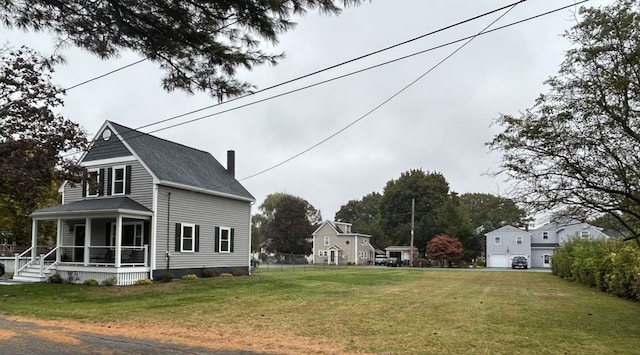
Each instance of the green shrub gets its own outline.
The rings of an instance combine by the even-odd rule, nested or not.
[[[559,249],[555,253],[552,264],[552,271],[555,275],[587,285],[620,297],[640,300],[640,251],[636,244],[622,242],[617,240],[608,240],[602,239],[596,240],[574,239],[568,241]]]
[[[83,283],[83,285],[94,286],[98,286],[99,284],[99,282],[97,280],[93,279],[86,279]]]
[[[168,272],[165,272],[162,277],[164,283],[165,282],[170,282],[172,281],[174,277],[172,273]]]
[[[102,285],[107,286],[115,286],[117,283],[117,277],[113,276],[111,277],[106,279],[102,281]]]
[[[49,282],[52,283],[57,283],[59,284],[63,282],[62,276],[60,274],[56,273],[49,278]]]
[[[202,273],[202,275],[204,278],[208,278],[217,276],[218,274],[215,270],[211,269],[204,269]]]
[[[233,277],[233,274],[229,273],[222,273],[221,272],[220,277]]]
[[[150,279],[140,279],[135,282],[135,285],[149,285],[153,284],[153,281]]]
[[[181,277],[181,280],[185,281],[192,280],[196,280],[198,279],[197,275],[193,274],[186,274]]]

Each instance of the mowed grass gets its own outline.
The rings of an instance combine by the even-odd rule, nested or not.
[[[456,354],[464,353],[597,354],[640,354],[640,304],[616,298],[545,273],[460,270],[442,270],[374,268],[347,268],[345,269],[261,271],[249,277],[215,278],[131,287],[98,287],[50,284],[0,286],[0,314],[50,319],[69,319],[90,322],[137,322],[152,327],[154,323],[172,324],[185,329],[205,328],[255,333],[258,338],[262,331],[335,344],[327,353],[433,353]]]

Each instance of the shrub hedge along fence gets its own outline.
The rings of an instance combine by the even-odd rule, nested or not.
[[[640,301],[640,250],[636,243],[616,240],[571,239],[555,252],[552,264],[552,271],[554,275],[578,282],[621,297]]]

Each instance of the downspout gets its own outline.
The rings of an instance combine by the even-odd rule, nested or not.
[[[170,241],[170,212],[171,196],[171,192],[168,192],[167,198],[168,196],[167,215],[167,233],[165,257],[166,259],[166,272],[168,273],[170,269],[170,249],[169,251],[170,244],[169,239]]]

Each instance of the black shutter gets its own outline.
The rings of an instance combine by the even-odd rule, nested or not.
[[[125,169],[126,173],[125,180],[125,194],[127,194],[127,195],[131,193],[131,178],[132,169],[130,165],[127,165]]]
[[[214,245],[214,252],[219,252],[219,239],[220,229],[219,227],[215,227]]]
[[[180,247],[181,243],[181,225],[180,223],[176,223],[175,228],[175,251],[178,252],[181,250]]]
[[[231,228],[230,233],[230,252],[233,253],[234,251],[234,233],[235,229]]]
[[[149,245],[150,243],[150,221],[146,220],[143,223],[143,245]]]
[[[105,246],[109,246],[110,245],[111,229],[111,224],[112,223],[108,222],[106,224],[106,229]]]
[[[102,167],[99,171],[99,175],[97,178],[98,182],[99,180],[98,191],[98,195],[100,196],[104,195],[105,174],[105,169],[103,168]]]
[[[195,225],[195,231],[194,246],[194,250],[195,252],[199,252],[199,235],[200,227],[199,225]]]
[[[88,178],[86,174],[83,175],[82,186],[82,197],[86,197],[87,187],[87,178]]]
[[[109,168],[108,170],[107,185],[107,194],[108,196],[112,195],[112,186],[113,172],[113,168]]]

